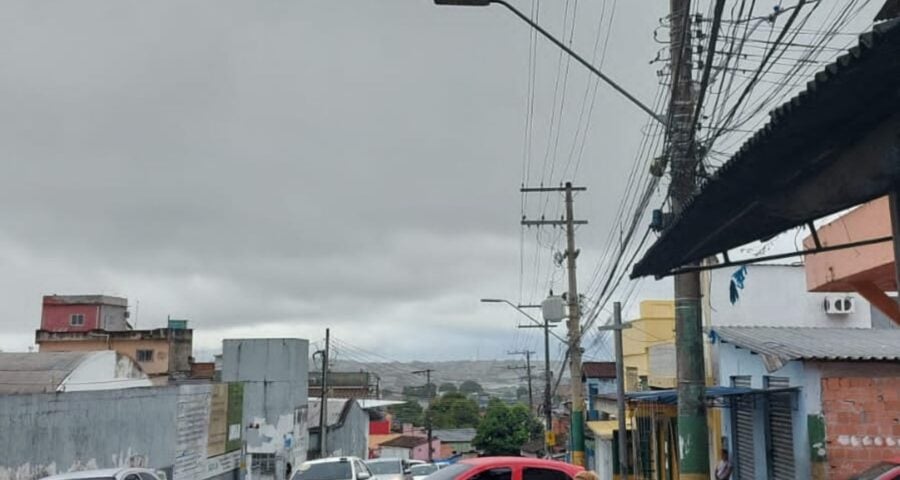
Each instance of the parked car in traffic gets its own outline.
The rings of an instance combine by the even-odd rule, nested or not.
[[[157,471],[145,468],[113,468],[111,469],[87,470],[71,472],[46,477],[42,480],[165,480],[165,474]]]
[[[360,459],[356,457],[331,457],[327,458],[308,461],[301,464],[296,468],[292,475],[291,480],[368,480],[373,477],[372,473],[365,463]]]
[[[576,474],[585,470],[581,467],[558,461],[519,457],[483,457],[481,458],[465,459],[437,471],[428,476],[428,480],[572,480]]]
[[[879,462],[863,472],[849,478],[851,480],[900,480],[900,457],[899,457]]]
[[[423,463],[421,464],[417,464],[411,465],[409,470],[413,480],[421,480],[433,473],[437,471],[439,468],[436,464],[432,463]]]
[[[412,480],[408,464],[404,460],[397,458],[381,458],[377,459],[371,459],[366,462],[373,475],[375,480]]]

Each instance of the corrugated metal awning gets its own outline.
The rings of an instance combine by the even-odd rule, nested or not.
[[[900,28],[896,19],[876,26],[872,32],[862,35],[859,44],[815,76],[804,91],[772,112],[770,122],[750,138],[734,156],[713,175],[634,267],[632,277],[668,275],[679,267],[751,242],[770,237],[794,227],[884,195],[900,181],[900,145],[897,138],[900,125]]]

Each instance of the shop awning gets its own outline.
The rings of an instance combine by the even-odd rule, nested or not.
[[[768,238],[811,221],[887,194],[900,180],[900,44],[900,25],[896,19],[876,26],[873,31],[861,36],[858,45],[816,75],[804,91],[772,112],[768,124],[751,137],[734,156],[712,176],[633,268],[632,277],[669,275],[679,267],[751,242]]]

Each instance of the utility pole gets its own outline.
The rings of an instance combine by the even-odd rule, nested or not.
[[[700,300],[700,272],[677,274],[674,279],[676,352],[678,403],[679,467],[682,480],[707,479],[709,474],[708,429],[705,400],[705,373]],[[671,157],[671,195],[674,214],[679,215],[696,190],[697,156],[694,148],[695,134],[693,120],[695,101],[693,90],[691,48],[690,0],[670,0],[670,51],[672,79],[668,123],[669,145]]]
[[[544,225],[565,226],[567,235],[567,247],[565,255],[567,261],[568,279],[568,292],[567,296],[568,308],[568,349],[570,353],[570,375],[572,404],[571,419],[571,444],[572,463],[579,466],[585,466],[584,414],[584,388],[582,374],[582,362],[580,312],[580,300],[577,287],[576,260],[579,252],[575,248],[575,225],[582,225],[588,222],[575,220],[573,210],[573,192],[587,190],[583,187],[573,187],[571,182],[566,182],[564,187],[543,187],[521,188],[522,193],[560,191],[565,192],[566,214],[564,220],[522,220],[522,224],[528,226],[534,225],[539,226]]]
[[[433,437],[433,428],[431,414],[431,409],[433,397],[433,391],[431,381],[431,373],[435,371],[432,369],[421,370],[412,372],[414,374],[422,374],[426,375],[426,383],[425,387],[428,398],[428,408],[425,415],[427,433],[428,451],[428,461],[433,462],[433,451],[432,447]]]
[[[618,449],[619,472],[620,478],[628,478],[627,445],[627,430],[625,418],[626,414],[625,402],[624,373],[624,360],[623,349],[622,330],[626,328],[631,328],[631,324],[623,326],[621,316],[621,302],[614,302],[613,326],[600,327],[599,330],[614,330],[615,344],[617,392]]]
[[[529,404],[529,410],[534,411],[534,406],[533,397],[532,380],[531,355],[537,352],[526,350],[514,351],[506,352],[510,355],[525,355],[526,359],[526,364],[525,368],[526,372]],[[523,367],[511,367],[508,369],[522,369]]]
[[[328,396],[327,392],[328,388],[328,373],[330,349],[330,329],[326,329],[325,345],[325,349],[321,351],[322,357],[321,388],[319,429],[319,448],[320,458],[324,458],[328,456],[326,451],[327,441],[327,414]]]
[[[518,328],[542,328],[544,332],[544,364],[545,362],[543,411],[545,418],[545,427],[547,435],[553,431],[552,418],[552,373],[550,365],[550,341],[551,329],[557,325],[551,322],[545,317],[542,324],[533,324],[519,325]],[[533,306],[519,306],[517,307],[523,314],[528,315],[519,309]],[[549,452],[549,447],[553,446],[548,439],[547,451]],[[533,317],[528,316],[531,320],[536,321]]]

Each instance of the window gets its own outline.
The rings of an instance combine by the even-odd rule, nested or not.
[[[570,477],[565,473],[559,470],[543,468],[525,468],[523,472],[523,480],[570,480]]]
[[[137,362],[149,362],[153,361],[153,356],[154,350],[137,350],[136,355],[137,353]]]
[[[72,314],[70,317],[70,325],[73,326],[83,326],[84,324],[84,315],[82,314]]]
[[[127,475],[125,478],[125,480],[140,480],[140,479],[138,475],[139,474],[134,473]]]
[[[141,480],[160,480],[151,474],[146,472],[139,472],[138,474]]]
[[[505,467],[497,467],[477,473],[471,477],[471,480],[512,480],[512,472],[511,468]]]
[[[275,471],[275,454],[266,454],[254,453],[252,456],[252,463],[251,468],[254,473],[272,475]]]

